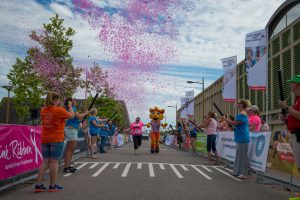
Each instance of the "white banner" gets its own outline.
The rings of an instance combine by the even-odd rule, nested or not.
[[[222,94],[224,101],[229,102],[234,102],[236,98],[236,70],[237,60],[237,56],[234,56],[232,57],[221,59],[223,67],[224,75],[223,79],[223,83]]]
[[[173,144],[174,138],[176,136],[172,135],[168,135],[167,137],[166,135],[165,141],[165,145],[169,145]]]
[[[118,146],[122,146],[124,143],[122,134],[118,134],[117,136],[117,140]]]
[[[182,97],[181,100],[181,109],[182,109],[180,114],[180,118],[182,119],[186,119],[187,117],[187,111],[186,107],[188,103],[189,99],[185,97]]]
[[[188,100],[187,104],[186,113],[187,117],[193,117],[194,115],[194,90],[190,90],[192,91],[185,91],[185,96]]]
[[[267,43],[266,30],[264,29],[258,31],[246,34],[245,57],[245,65],[247,73],[247,81],[248,85],[251,90],[265,90],[267,85]]]
[[[265,172],[268,153],[270,140],[271,136],[271,132],[250,132],[250,140],[248,152],[248,156],[250,160],[251,165],[250,167],[255,170],[258,171]],[[227,131],[223,132],[218,132],[217,135],[216,147],[220,157],[234,162],[235,158],[236,150],[236,144],[234,141],[234,133],[231,131]]]

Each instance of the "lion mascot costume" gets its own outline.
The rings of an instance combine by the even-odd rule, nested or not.
[[[151,128],[150,139],[151,137],[151,147],[150,152],[153,153],[158,153],[159,151],[160,131],[160,127],[166,128],[165,127],[168,125],[165,123],[161,123],[161,121],[164,117],[164,114],[165,110],[157,107],[155,107],[150,109],[150,114],[149,116],[151,120],[147,125],[148,128]]]

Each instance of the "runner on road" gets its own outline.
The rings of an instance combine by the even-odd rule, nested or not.
[[[142,122],[141,122],[139,117],[137,117],[135,122],[133,122],[130,126],[131,133],[133,137],[134,147],[135,155],[137,155],[137,149],[141,146],[142,142],[142,127],[147,125],[142,124],[144,123]]]

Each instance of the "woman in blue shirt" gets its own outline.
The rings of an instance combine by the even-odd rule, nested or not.
[[[177,142],[179,146],[179,149],[181,149],[181,144],[183,141],[182,134],[182,130],[183,128],[180,122],[178,122],[177,125]]]
[[[193,155],[197,155],[195,146],[195,142],[197,137],[197,126],[196,128],[193,124],[189,124],[190,139],[190,143],[192,147],[192,151]]]
[[[91,144],[93,152],[94,152],[94,148],[96,145],[97,140],[99,136],[100,127],[103,127],[103,124],[100,124],[100,122],[97,118],[97,110],[96,108],[92,108],[90,111],[90,116],[88,120],[89,124],[89,132],[91,136]],[[92,153],[91,158],[95,158]]]
[[[233,175],[238,177],[239,179],[243,179],[247,178],[246,176],[248,173],[248,169],[250,165],[250,162],[248,157],[249,137],[249,125],[247,113],[247,109],[249,105],[249,102],[245,100],[241,100],[237,103],[237,107],[239,111],[234,121],[227,119],[226,120],[230,125],[235,126],[234,129],[234,137],[236,144],[236,153],[233,171]]]
[[[67,106],[69,101],[73,102],[72,103],[72,108],[75,114],[75,117],[67,120],[65,128],[65,135],[67,142],[66,149],[64,155],[64,168],[63,172],[66,173],[72,173],[76,172],[77,169],[71,166],[71,161],[77,145],[78,135],[78,131],[80,124],[81,120],[90,112],[86,112],[82,114],[79,114],[76,108],[77,104],[74,98],[67,98],[65,102],[66,109],[68,110]]]
[[[100,147],[100,153],[106,153],[106,149],[105,147],[107,139],[111,132],[110,132],[108,119],[103,118],[105,117],[100,117],[102,118],[99,121],[101,126],[99,130],[100,140],[101,140],[100,143],[99,149]]]

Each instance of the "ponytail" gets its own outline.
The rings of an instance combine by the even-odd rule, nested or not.
[[[47,96],[46,97],[45,103],[46,107],[48,107],[54,105],[54,101],[58,99],[59,99],[59,95],[57,93],[53,92],[48,92]]]

